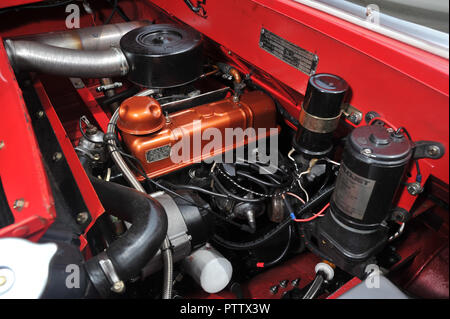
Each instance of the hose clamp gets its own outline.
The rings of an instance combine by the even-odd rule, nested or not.
[[[100,267],[110,283],[111,283],[111,290],[116,293],[123,293],[125,290],[125,285],[123,281],[119,279],[119,278],[111,261],[105,252],[102,252],[98,254],[98,262]]]
[[[318,117],[309,113],[303,109],[303,104],[302,106],[299,118],[299,123],[306,129],[312,132],[317,133],[321,133],[321,134],[333,132],[338,126],[339,122],[342,113],[342,109],[337,116],[330,118],[324,118]]]

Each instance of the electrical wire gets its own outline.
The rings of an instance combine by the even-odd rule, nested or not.
[[[280,262],[287,254],[291,245],[291,244],[293,229],[292,225],[289,225],[288,232],[288,239],[286,244],[285,247],[280,255],[276,258],[275,259],[268,262],[259,262],[257,263],[257,267],[263,267],[265,268],[273,266]]]
[[[397,130],[397,127],[390,122],[384,118],[380,116],[372,118],[368,124],[370,126],[371,124],[372,126],[375,121],[380,121],[387,125],[391,128],[395,130]]]
[[[244,231],[248,231],[248,226],[241,224],[235,222],[217,213],[211,209],[199,205],[193,201],[185,197],[166,187],[150,178],[146,175],[145,170],[139,160],[135,157],[120,150],[119,151],[116,146],[116,151],[128,159],[128,164],[137,172],[143,177],[145,181],[152,184],[159,189],[165,191],[173,196],[177,197],[190,204],[202,210],[206,210],[219,219]],[[140,168],[137,167],[134,163],[129,160],[133,160]]]
[[[225,239],[217,234],[214,234],[213,239],[214,242],[223,247],[232,250],[246,250],[253,249],[259,247],[282,231],[287,227],[293,222],[291,216],[289,216],[271,230],[267,232],[263,235],[255,240],[247,242],[235,242]],[[328,200],[334,190],[335,185],[330,185],[321,192],[319,192],[312,197],[310,201],[306,203],[301,207],[299,209],[298,214],[302,215],[306,213],[310,210],[314,208],[321,203],[326,199]],[[288,210],[292,212],[291,206],[288,201],[284,199],[287,204]]]
[[[114,0],[113,4],[113,8],[110,15],[108,17],[104,22],[105,25],[110,23],[117,10],[117,8],[118,0]]]
[[[305,204],[305,202],[301,197],[294,193],[290,192],[286,192],[286,194],[291,196],[295,198],[301,202],[303,204]]]
[[[419,160],[417,159],[415,159],[415,163],[417,172],[416,177],[416,181],[420,183],[422,182],[422,176],[419,164]],[[398,134],[403,131],[410,141],[413,143],[413,140],[410,134],[406,128],[404,127],[399,127],[396,132],[396,134]]]
[[[79,122],[79,129],[83,137],[88,141],[92,143],[99,144],[104,144],[104,142],[102,141],[95,141],[89,138],[85,132],[84,131],[82,127],[82,117],[80,117]]]
[[[305,188],[303,186],[301,182],[301,180],[302,176],[309,173],[309,170],[302,172],[298,177],[298,184],[300,188],[304,193],[306,197],[306,202],[310,201],[309,200],[309,195]]]
[[[295,219],[294,217],[293,221],[298,222],[308,222],[313,220],[317,218],[318,217],[323,216],[323,214],[330,205],[330,203],[327,203],[320,211],[312,216],[312,217],[304,219]]]

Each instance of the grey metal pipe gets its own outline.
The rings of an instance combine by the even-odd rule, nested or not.
[[[161,247],[161,249],[164,267],[163,290],[162,297],[164,299],[172,299],[173,266],[173,259],[172,252],[170,248],[170,241],[167,235]],[[107,143],[111,156],[116,165],[123,174],[128,183],[137,190],[141,192],[146,193],[145,189],[143,187],[139,182],[124,160],[121,154],[117,150],[117,146],[114,139],[110,139]],[[119,114],[119,108],[113,114],[108,125],[107,134],[115,135],[115,129]],[[136,94],[136,96],[146,96],[155,93],[155,89],[147,89]]]
[[[5,46],[10,60],[14,69],[40,72],[64,76],[91,78],[122,76],[128,73],[128,64],[119,47],[120,38],[128,32],[136,28],[148,25],[150,21],[134,21],[123,23],[106,25],[63,31],[36,34],[12,38],[5,40]]]
[[[123,23],[103,25],[69,30],[29,35],[11,38],[13,41],[22,40],[33,41],[57,47],[81,50],[105,50],[114,47],[119,47],[119,43],[122,36],[133,29],[145,26],[151,23],[148,21],[133,21]]]
[[[121,50],[117,48],[110,48],[106,50],[97,51],[91,50],[78,50],[56,47],[32,41],[20,40],[13,40],[7,39],[5,45],[9,59],[14,69],[39,72],[70,77],[92,78],[122,76],[127,74],[129,69],[127,61]]]

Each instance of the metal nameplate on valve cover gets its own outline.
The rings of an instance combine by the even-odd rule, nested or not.
[[[160,147],[148,150],[145,154],[147,163],[150,163],[162,160],[167,158],[170,156],[171,146],[172,145],[168,144]]]
[[[261,29],[259,45],[262,49],[271,54],[304,73],[308,75],[314,75],[318,62],[318,57],[317,55],[302,48],[290,42],[271,32],[263,28]]]

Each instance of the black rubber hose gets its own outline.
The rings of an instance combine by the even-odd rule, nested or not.
[[[259,247],[279,233],[286,227],[289,226],[292,221],[291,217],[288,217],[273,229],[261,237],[256,240],[248,242],[233,242],[225,239],[218,235],[215,235],[213,238],[215,242],[223,247],[233,250],[244,250],[253,249]],[[322,204],[324,200],[331,196],[332,192],[334,191],[335,185],[327,186],[323,191],[318,193],[300,208],[296,215],[301,216],[311,210]]]
[[[106,254],[111,261],[120,280],[125,281],[137,277],[142,269],[151,259],[156,253],[160,247],[166,236],[168,224],[167,217],[163,208],[159,203],[147,195],[130,188],[114,183],[101,180],[94,177],[90,177],[91,182],[106,212],[132,224],[125,234],[113,242],[106,250]],[[99,265],[99,260],[97,255],[87,261],[85,265],[92,282],[98,291],[103,296],[107,296],[110,292],[111,285]]]

